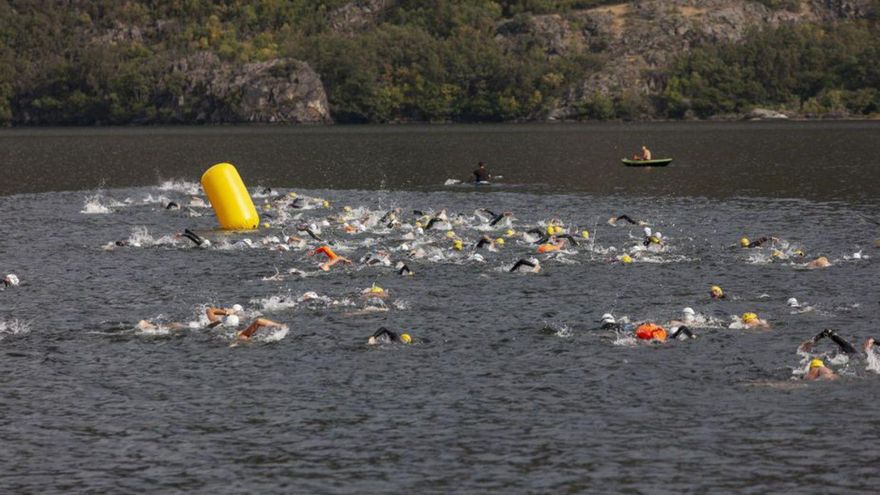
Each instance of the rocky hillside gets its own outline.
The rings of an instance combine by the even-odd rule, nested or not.
[[[221,1],[153,2],[146,0],[21,0],[0,2],[0,125],[64,125],[182,123],[330,123],[430,121],[495,121],[735,117],[765,106],[754,115],[827,116],[869,116],[880,112],[880,73],[874,68],[880,49],[880,0],[435,0]]]

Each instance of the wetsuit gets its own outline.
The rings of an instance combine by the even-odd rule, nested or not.
[[[615,219],[615,222],[623,220],[630,224],[635,225],[639,223],[630,217],[625,214],[620,216]]]
[[[338,258],[338,255],[334,252],[327,246],[320,246],[313,251],[313,254],[323,253],[331,260]]]
[[[479,240],[476,246],[477,249],[479,249],[488,244],[488,245],[492,245],[492,240],[484,236],[484,237]]]
[[[320,242],[324,242],[322,238],[321,238],[312,231],[309,226],[305,225],[301,225],[297,227],[297,230],[301,232],[305,232],[312,238]]]
[[[432,228],[433,225],[439,221],[441,220],[435,217],[430,219],[424,229],[426,231]]]
[[[193,232],[186,228],[182,236],[194,242],[197,246],[201,246],[205,241],[199,236]]]
[[[854,346],[838,335],[837,335],[835,331],[831,329],[824,329],[823,331],[812,338],[811,340],[814,344],[823,338],[826,337],[832,340],[838,346],[841,351],[847,354],[857,354],[858,352]]]
[[[571,242],[573,246],[578,246],[578,244],[575,238],[574,238],[569,234],[560,234],[562,235],[557,235],[557,238],[562,238],[567,239]]]
[[[513,266],[509,271],[509,272],[513,272],[517,271],[520,267],[525,266],[527,266],[533,269],[537,267],[537,264],[525,259],[519,259]]]
[[[405,264],[401,262],[401,266],[399,268],[397,273],[400,275],[405,275],[412,274],[412,272],[409,267]]]
[[[303,199],[298,197],[293,199],[289,206],[291,208],[297,209],[301,209],[303,206],[299,203],[304,200]]]
[[[176,202],[170,201],[172,202],[169,202],[165,209],[167,210],[170,209],[178,209],[181,207]]]
[[[766,237],[762,237],[748,244],[747,248],[752,248],[759,247],[763,244],[770,240],[770,238]]]
[[[671,338],[674,339],[678,338],[679,335],[684,335],[689,338],[695,338],[695,336],[690,329],[686,326],[682,325],[672,334]]]
[[[476,169],[473,173],[475,178],[474,179],[475,182],[487,182],[490,180],[491,176],[488,171],[488,170],[483,167]]]
[[[378,343],[392,343],[401,342],[399,335],[391,331],[384,327],[382,327],[371,336],[371,337],[375,338]]]

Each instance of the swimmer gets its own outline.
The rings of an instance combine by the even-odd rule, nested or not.
[[[319,247],[314,250],[307,253],[308,257],[320,253],[326,254],[328,261],[327,261],[319,265],[320,269],[326,272],[333,266],[338,263],[352,264],[351,260],[337,255],[328,246],[324,245]]]
[[[156,324],[148,320],[142,319],[137,323],[136,327],[140,330],[144,331],[149,330],[155,330],[161,328],[166,328],[172,330],[181,330],[190,328],[189,325],[183,324],[184,323],[173,322],[166,325],[162,325]]]
[[[675,330],[670,337],[672,340],[676,340],[680,338],[688,338],[695,339],[696,335],[686,326],[682,325]]]
[[[826,367],[823,361],[817,357],[811,360],[809,367],[809,371],[803,376],[804,380],[817,380],[821,379],[826,380],[834,380],[840,377],[830,369]]]
[[[512,217],[513,213],[509,211],[504,212],[500,214],[496,214],[490,210],[485,208],[481,209],[492,216],[492,218],[489,223],[490,226],[494,226],[503,219],[507,217]]]
[[[713,299],[722,299],[726,298],[726,296],[720,286],[715,285],[710,288],[710,297]]]
[[[487,245],[491,247],[494,246],[494,242],[489,236],[485,235],[483,235],[476,245],[476,249],[480,249],[485,246]]]
[[[7,274],[2,281],[5,288],[6,287],[14,287],[19,285],[20,281],[18,277],[14,274]]]
[[[762,237],[754,241],[749,241],[749,239],[745,237],[740,239],[740,247],[745,248],[755,248],[760,247],[764,244],[769,241],[777,242],[780,240],[774,237]]]
[[[602,316],[600,329],[603,330],[611,330],[618,331],[623,329],[623,325],[617,322],[611,313],[607,313]]]
[[[822,256],[806,264],[806,268],[811,269],[816,269],[825,268],[831,266],[831,263],[826,256]]]
[[[369,266],[380,265],[387,266],[391,266],[391,261],[389,255],[386,251],[381,250],[374,253],[369,253],[362,257],[359,261],[362,264]]]
[[[310,226],[305,224],[300,224],[302,225],[297,226],[297,230],[301,232],[305,232],[313,239],[319,242],[324,242],[324,240],[320,237],[312,230]]]
[[[397,263],[396,268],[398,275],[405,276],[410,276],[414,275],[414,273],[403,261]]]
[[[840,351],[848,355],[858,354],[856,348],[850,343],[838,335],[834,329],[825,329],[824,330],[812,338],[802,343],[798,348],[798,352],[811,352],[819,341],[823,338],[828,338],[834,342],[838,347]]]
[[[760,319],[756,313],[751,312],[747,312],[742,315],[741,320],[742,324],[748,329],[768,329],[771,327],[766,320]]]
[[[405,333],[399,335],[396,333],[391,331],[384,327],[382,327],[368,338],[367,345],[376,345],[392,343],[398,343],[411,344],[413,340],[409,334]]]
[[[264,327],[283,327],[283,325],[274,321],[262,318],[257,318],[244,330],[238,333],[236,336],[239,340],[249,340],[258,329]],[[231,322],[229,326],[235,326]]]
[[[531,273],[536,273],[540,272],[541,268],[540,263],[537,259],[533,258],[527,259],[521,259],[517,261],[509,271],[511,273],[519,270],[523,267],[527,267],[527,271]]]
[[[243,312],[243,308],[240,304],[235,304],[230,308],[226,308],[210,307],[206,308],[206,315],[209,322],[207,328],[213,328],[224,323],[224,319],[220,317],[236,316]],[[237,326],[237,319],[235,323]]]
[[[184,237],[190,240],[198,247],[210,247],[211,243],[207,240],[202,238],[198,235],[188,229],[185,229],[183,234],[178,234],[179,237]]]
[[[624,214],[617,217],[613,217],[609,218],[608,222],[609,225],[616,226],[617,222],[624,221],[631,225],[635,225],[644,226],[648,224],[642,220],[637,221],[633,219],[629,216]]]
[[[662,249],[663,245],[663,238],[660,232],[653,233],[649,227],[644,227],[645,238],[643,244],[645,247],[656,246]]]
[[[379,286],[374,283],[370,288],[364,289],[361,293],[360,297],[366,299],[374,299],[372,298],[386,299],[389,297],[389,293]]]
[[[669,328],[684,327],[687,325],[694,325],[696,317],[695,318],[696,313],[691,307],[685,307],[682,312],[682,320],[671,320],[668,324]]]
[[[548,239],[548,242],[541,244],[537,249],[537,254],[543,254],[551,252],[559,251],[565,247],[565,239],[559,238],[557,236],[553,236]]]

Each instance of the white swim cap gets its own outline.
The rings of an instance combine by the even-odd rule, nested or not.
[[[5,282],[9,285],[14,286],[18,286],[20,282],[18,277],[14,274],[8,274],[4,279]]]
[[[645,227],[644,230],[644,234],[649,237],[652,235],[652,231],[650,227]]]
[[[234,304],[232,307],[233,312],[235,313],[239,313],[243,311],[243,307],[239,304]]]
[[[799,304],[796,298],[792,297],[787,300],[787,305],[791,307],[797,307]]]
[[[202,248],[207,248],[211,246],[211,242],[208,240],[206,239],[198,246]]]
[[[606,322],[614,323],[615,322],[615,318],[609,313],[607,313],[602,316],[602,321],[603,323]]]
[[[232,327],[236,327],[238,326],[240,322],[239,317],[233,314],[234,315],[229,315],[224,318],[223,323],[225,326]]]
[[[690,307],[686,307],[682,310],[684,314],[693,316],[695,315],[695,311],[691,308]]]
[[[312,291],[307,291],[309,292],[305,292],[301,297],[300,300],[303,301],[311,299],[315,299],[319,298],[319,296],[316,292]]]
[[[660,238],[662,238],[662,234],[659,232],[657,232],[653,235],[659,239]]]

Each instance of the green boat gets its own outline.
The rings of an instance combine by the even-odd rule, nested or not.
[[[623,158],[622,161],[626,166],[641,167],[659,167],[666,166],[674,160],[671,158],[667,158],[648,160],[635,160]]]

